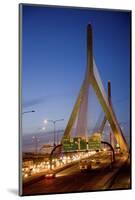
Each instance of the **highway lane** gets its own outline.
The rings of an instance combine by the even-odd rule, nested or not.
[[[125,188],[126,189],[131,188],[131,172],[130,165],[130,161],[128,160],[129,161],[125,163],[121,169],[118,175],[115,180],[114,180],[112,184],[111,189],[121,189]]]
[[[72,168],[68,169],[70,175],[62,176],[58,176],[54,179],[45,179],[30,186],[24,188],[24,194],[31,194],[50,193],[67,192],[80,191],[80,188],[90,181],[91,180],[97,175],[95,172],[91,173],[92,172],[86,173],[82,173],[79,171],[77,170],[76,172],[76,166],[73,166]],[[64,174],[64,173],[65,172],[61,173]],[[71,171],[69,170],[71,169]]]
[[[24,195],[27,195],[31,194],[56,193],[71,192],[90,191],[104,189],[106,181],[111,178],[112,174],[113,174],[117,167],[116,168],[117,164],[119,167],[118,161],[114,167],[114,169],[110,170],[110,168],[106,166],[109,163],[110,157],[104,154],[98,154],[98,156],[96,155],[92,157],[92,159],[95,157],[102,160],[102,163],[96,168],[88,172],[80,172],[78,164],[72,166],[58,173],[57,172],[56,178],[52,179],[44,179],[38,182],[33,184],[26,187],[25,186],[23,191]]]

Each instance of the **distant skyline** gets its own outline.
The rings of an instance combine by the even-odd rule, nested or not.
[[[56,7],[47,7],[23,5],[22,12],[22,108],[23,112],[27,110],[35,110],[35,113],[28,114],[23,116],[23,135],[28,135],[40,132],[39,130],[44,126],[43,119],[59,119],[64,118],[64,121],[57,123],[57,130],[64,130],[68,121],[81,86],[85,72],[87,63],[86,40],[86,32],[87,24],[92,24],[93,32],[93,48],[94,56],[104,87],[107,88],[107,81],[110,80],[112,87],[112,101],[119,122],[125,122],[127,134],[129,134],[130,120],[130,19],[131,15],[130,12],[111,10],[87,9],[80,9]],[[52,124],[48,124],[46,128],[46,132],[54,131]]]

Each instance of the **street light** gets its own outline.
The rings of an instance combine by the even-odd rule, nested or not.
[[[38,152],[38,145],[40,141],[38,136],[34,135],[32,137],[33,141],[32,139],[33,143],[35,140],[35,154],[39,153]],[[45,127],[40,128],[36,129],[39,130],[44,131],[45,129]]]
[[[21,114],[32,113],[36,111],[34,110],[29,110],[31,111],[26,111]]]
[[[47,121],[45,118],[44,123],[47,124],[48,120]]]
[[[33,141],[35,141],[35,153],[37,156],[38,150],[38,144],[40,140],[39,139],[36,135],[34,136],[32,136]]]
[[[54,146],[56,146],[55,141],[56,141],[56,137],[55,126],[56,122],[63,121],[65,119],[60,119],[56,120],[44,120],[44,123],[47,124],[49,122],[53,123],[54,129]],[[58,143],[58,134],[57,136],[57,145]]]
[[[39,131],[43,131],[47,128],[46,127],[42,127],[37,129]]]

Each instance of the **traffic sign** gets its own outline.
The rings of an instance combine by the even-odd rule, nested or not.
[[[101,135],[98,133],[93,134],[91,137],[88,138],[88,149],[95,150],[100,149],[101,145]]]
[[[62,143],[63,147],[63,151],[66,152],[70,151],[74,151],[78,149],[78,145],[75,140],[74,138],[63,138]]]
[[[94,134],[90,137],[86,138],[76,137],[72,138],[68,137],[64,137],[62,141],[63,149],[64,152],[76,151],[87,150],[95,150],[100,149],[101,145],[101,135],[96,133]]]

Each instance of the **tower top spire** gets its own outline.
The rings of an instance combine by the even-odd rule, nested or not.
[[[93,41],[92,34],[92,28],[91,24],[88,24],[87,27],[87,66],[88,72],[90,75],[93,71],[93,42],[92,39]]]

